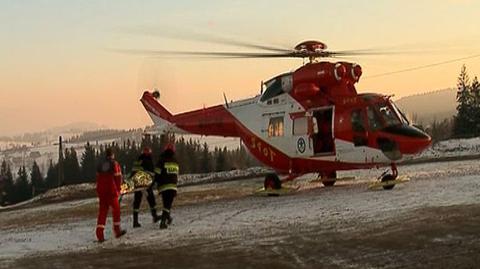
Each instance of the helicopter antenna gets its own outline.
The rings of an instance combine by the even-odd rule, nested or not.
[[[223,92],[223,95],[226,107],[229,108],[229,106],[225,92]]]
[[[263,94],[263,90],[264,84],[262,79],[260,87],[260,95],[262,95]]]
[[[460,61],[469,59],[474,58],[480,57],[480,54],[475,54],[477,55],[473,55],[466,57],[458,58],[449,60],[425,65],[417,66],[405,69],[399,70],[383,73],[377,74],[370,76],[365,77],[364,79],[366,79],[384,76],[400,73],[418,70],[420,69],[424,69],[437,66]]]

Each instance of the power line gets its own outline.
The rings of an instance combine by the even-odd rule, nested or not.
[[[400,70],[383,73],[378,74],[370,76],[368,76],[362,79],[366,79],[378,77],[390,75],[400,73],[418,70],[437,66],[460,61],[475,58],[480,57],[480,54],[476,54],[470,56],[459,58],[449,60],[435,63],[431,64],[423,65]]]

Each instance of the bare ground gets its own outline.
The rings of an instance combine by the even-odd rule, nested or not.
[[[397,186],[393,191],[367,191],[365,181],[345,182],[334,188],[320,188],[299,182],[304,188],[295,194],[279,197],[257,197],[249,194],[259,184],[259,180],[184,188],[180,193],[174,213],[174,225],[165,231],[158,230],[156,225],[150,224],[147,212],[142,217],[143,227],[138,230],[130,230],[126,237],[118,240],[110,240],[102,245],[95,244],[88,234],[94,231],[85,227],[94,225],[95,203],[79,203],[80,211],[67,205],[53,209],[46,208],[55,218],[47,217],[37,208],[0,213],[0,229],[12,234],[0,238],[9,241],[27,237],[23,247],[17,249],[24,254],[0,256],[0,268],[132,268],[153,266],[164,268],[480,268],[480,170],[476,161],[443,164],[423,164],[405,168],[403,173],[412,176],[412,182]],[[20,236],[22,232],[30,232],[38,227],[39,234],[57,230],[60,238],[70,238],[73,243],[58,244],[61,250],[38,249],[37,234]],[[78,238],[65,232],[65,222],[79,221],[78,228],[74,227],[70,231],[79,232]],[[30,214],[32,224],[18,224],[19,220]],[[131,224],[131,219],[127,216],[122,220],[128,228]],[[72,219],[73,212],[80,212]],[[15,244],[6,245],[15,248]]]
[[[265,234],[265,242],[253,244],[247,248],[242,245],[254,239],[247,235],[223,241],[213,240],[194,240],[186,246],[167,248],[153,244],[146,246],[125,246],[64,254],[28,257],[14,262],[11,266],[17,268],[103,268],[113,266],[120,268],[148,267],[154,265],[164,268],[374,268],[477,268],[480,264],[480,205],[465,205],[419,209],[376,227],[366,227],[356,232],[326,232],[320,225],[309,227],[301,227]]]

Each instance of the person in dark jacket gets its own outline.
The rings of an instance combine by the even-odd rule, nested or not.
[[[177,193],[177,186],[179,170],[179,166],[177,161],[175,157],[175,148],[173,144],[168,144],[165,148],[161,155],[158,163],[155,169],[155,181],[157,185],[159,192],[162,195],[163,207],[160,226],[160,229],[165,229],[172,223],[171,210],[172,205]]]
[[[120,237],[127,233],[120,228],[120,207],[118,198],[120,193],[120,186],[122,181],[122,177],[120,165],[117,162],[111,149],[106,149],[106,158],[101,161],[97,166],[96,181],[96,189],[99,200],[99,210],[96,231],[98,242],[104,242],[104,229],[109,208],[112,207],[113,223],[115,237]]]
[[[152,156],[152,152],[149,147],[145,147],[141,155],[139,156],[132,169],[132,176],[139,171],[142,171],[149,174],[153,177],[155,176],[154,169],[154,164]],[[133,211],[133,227],[136,228],[141,227],[141,226],[138,220],[138,217],[143,194],[142,190],[134,192]],[[147,194],[147,198],[154,223],[158,222],[160,218],[157,214],[155,197],[153,191],[153,181],[152,185],[146,189]]]

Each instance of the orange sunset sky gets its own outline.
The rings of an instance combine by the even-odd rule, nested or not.
[[[161,92],[161,101],[174,113],[223,102],[223,92],[232,100],[253,96],[259,92],[260,81],[268,79],[282,72],[293,70],[303,63],[298,59],[191,59],[155,58],[114,53],[107,48],[214,51],[247,51],[242,48],[208,43],[165,38],[142,34],[142,29],[152,29],[157,32],[205,33],[263,44],[293,47],[305,39],[316,39],[325,42],[331,50],[382,48],[413,51],[409,53],[381,56],[365,56],[347,59],[359,63],[363,68],[363,77],[357,87],[359,92],[371,91],[402,96],[453,87],[462,64],[466,64],[470,76],[480,75],[480,57],[420,70],[378,77],[373,77],[378,74],[480,54],[480,1],[471,0],[365,1],[285,1],[133,1],[115,0],[107,1],[3,0],[0,4],[0,136],[43,130],[55,126],[81,121],[93,122],[113,128],[141,127],[152,123],[138,101],[144,88],[158,87]]]

